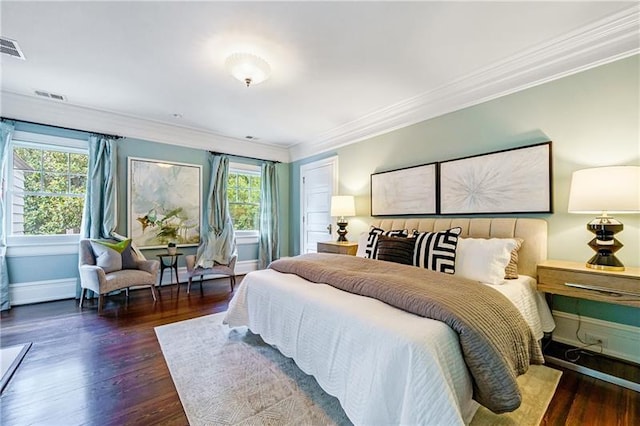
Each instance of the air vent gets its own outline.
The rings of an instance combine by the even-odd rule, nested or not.
[[[56,94],[41,90],[34,90],[36,91],[34,93],[38,96],[50,99],[61,101],[66,101],[66,97],[63,95]]]
[[[25,57],[20,48],[17,42],[8,38],[0,37],[0,49],[1,53],[18,58],[25,60]]]

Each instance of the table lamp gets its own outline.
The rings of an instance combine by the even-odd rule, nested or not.
[[[337,224],[339,228],[337,232],[339,236],[337,240],[338,242],[347,241],[345,236],[347,233],[346,227],[348,223],[344,216],[355,216],[355,203],[354,196],[344,195],[342,196],[332,196],[331,201],[331,216],[335,216],[338,217]]]
[[[624,271],[624,265],[616,258],[615,253],[624,246],[614,236],[623,229],[623,224],[608,214],[613,213],[640,213],[640,166],[611,166],[586,169],[575,171],[572,176],[568,207],[569,213],[594,213],[600,215],[587,224],[587,229],[596,235],[588,244],[596,253],[592,258],[588,260],[586,266],[593,269],[616,271]]]

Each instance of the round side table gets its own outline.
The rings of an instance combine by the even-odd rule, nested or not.
[[[175,274],[175,283],[179,285],[178,270],[178,257],[182,255],[182,253],[177,252],[174,254],[170,254],[166,253],[162,254],[157,254],[160,260],[160,270],[159,287],[161,287],[163,280],[163,276],[165,269],[169,269],[171,284],[173,284],[173,279],[172,272],[176,273]]]

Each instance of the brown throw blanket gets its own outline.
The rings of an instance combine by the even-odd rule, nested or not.
[[[269,267],[280,272],[295,274],[311,282],[328,284],[339,289],[363,296],[372,297],[398,308],[421,316],[442,321],[458,333],[463,355],[473,379],[474,387],[474,399],[497,414],[512,411],[520,407],[521,395],[516,380],[517,376],[526,372],[530,363],[540,364],[544,362],[540,347],[530,328],[516,307],[501,293],[477,282],[412,266],[350,256],[331,254],[307,254],[291,258],[282,259],[272,262]]]

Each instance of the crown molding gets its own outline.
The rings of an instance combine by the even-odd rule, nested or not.
[[[365,116],[321,134],[314,141],[299,143],[289,148],[292,162],[297,160],[331,150],[458,110],[494,99],[640,53],[640,38],[638,32],[640,21],[640,4],[629,8],[559,37],[531,48],[437,88],[373,112]]]
[[[321,134],[312,140],[286,147],[227,137],[207,131],[106,111],[9,92],[1,91],[0,115],[39,123],[87,130],[168,144],[240,155],[250,152],[252,157],[285,162],[306,158],[458,110],[475,105],[640,53],[640,39],[638,32],[640,21],[640,4],[624,10],[552,40],[521,52],[506,59],[476,71],[445,85],[383,108]]]
[[[242,156],[250,152],[252,157],[275,161],[290,162],[287,148],[241,139],[226,137],[210,132],[146,119],[49,100],[44,100],[31,96],[1,91],[0,115],[18,120],[30,121],[50,125],[82,129],[98,133],[117,134],[121,136],[198,149],[222,152]]]

